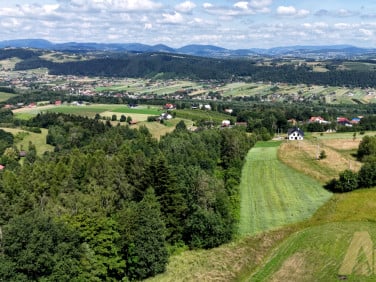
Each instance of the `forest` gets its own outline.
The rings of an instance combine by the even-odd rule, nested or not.
[[[24,126],[30,128],[48,128],[47,142],[55,147],[54,152],[39,154],[34,144],[30,142],[21,164],[18,150],[11,135],[1,130],[1,162],[6,168],[0,172],[0,231],[1,237],[0,276],[3,281],[130,281],[143,279],[164,272],[169,255],[185,249],[213,248],[232,239],[238,218],[238,186],[244,157],[256,141],[242,130],[215,128],[190,132],[183,121],[178,124],[173,132],[157,140],[152,137],[147,128],[133,129],[128,126],[112,126],[108,123],[84,117],[53,113],[45,113],[25,122]],[[2,115],[2,121],[11,122],[13,118],[9,111]]]
[[[50,74],[57,75],[75,75],[117,77],[145,77],[152,78],[158,75],[163,78],[182,78],[199,80],[204,79],[215,79],[219,80],[230,79],[240,79],[250,82],[266,81],[275,83],[280,82],[298,84],[302,83],[309,84],[354,87],[376,87],[376,72],[364,70],[342,70],[337,67],[343,60],[323,61],[329,71],[323,72],[313,72],[313,67],[306,63],[297,65],[276,59],[269,65],[258,65],[260,59],[254,60],[246,58],[236,59],[219,59],[209,58],[163,53],[107,53],[104,57],[103,53],[91,54],[91,59],[71,62],[54,62],[41,58],[42,50],[4,49],[0,51],[0,58],[4,59],[14,57],[23,59],[15,65],[15,70],[25,70],[39,68],[48,68]],[[374,64],[374,61],[367,61],[368,64]]]

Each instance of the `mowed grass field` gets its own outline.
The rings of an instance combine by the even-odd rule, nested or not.
[[[275,254],[270,257],[262,268],[247,280],[252,282],[261,281],[312,281],[333,282],[342,280],[351,281],[375,281],[376,279],[374,268],[373,254],[376,241],[376,224],[373,222],[335,222],[322,225],[310,227],[297,232],[288,238],[275,250]],[[351,246],[354,236],[365,244],[365,248],[359,248],[355,245]],[[371,254],[370,262],[366,259],[368,254]],[[351,259],[345,259],[346,255]]]
[[[240,210],[239,235],[250,235],[269,230],[285,225],[301,221],[308,218],[313,215],[315,211],[331,197],[331,193],[323,189],[321,185],[315,180],[295,170],[279,161],[276,155],[281,142],[258,142],[256,146],[249,151],[246,162],[242,171],[242,177],[240,185]]]
[[[350,248],[351,242],[355,232],[367,232],[370,236],[373,243],[372,250],[376,249],[376,188],[359,190],[344,194],[335,194],[308,220],[255,235],[242,237],[232,242],[210,250],[200,250],[186,251],[171,257],[166,272],[146,281],[166,282],[181,281],[272,281],[276,282],[315,281],[329,282],[340,281],[340,270],[348,250],[361,262],[363,251],[358,253]],[[373,273],[362,272],[364,267],[358,265],[352,269],[345,265],[345,269],[352,274],[346,276],[346,281],[376,281],[376,266],[372,267]]]
[[[351,249],[351,243],[356,233],[368,234],[372,242],[369,246],[373,254],[376,247],[376,188],[363,189],[344,194],[334,194],[332,198],[319,209],[311,219],[299,225],[300,230],[295,233],[274,250],[254,274],[249,276],[245,281],[321,281],[326,282],[343,280],[352,281],[376,281],[376,256],[372,257],[373,265],[368,264],[365,255],[368,250]],[[355,258],[355,265],[344,265],[345,257],[349,251],[350,257]],[[366,237],[360,238],[363,243],[368,241]]]

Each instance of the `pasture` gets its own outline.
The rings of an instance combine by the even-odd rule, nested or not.
[[[258,142],[256,146],[249,151],[245,164],[242,171],[242,176],[240,186],[240,220],[238,233],[241,235],[250,235],[269,230],[285,225],[301,221],[306,219],[313,215],[315,211],[331,197],[331,193],[327,192],[317,181],[295,170],[279,161],[277,157],[277,151],[281,142]]]
[[[37,155],[39,156],[43,155],[46,151],[52,152],[54,149],[54,147],[50,145],[46,144],[46,138],[48,131],[47,129],[40,129],[43,131],[40,133],[35,133],[26,131],[21,129],[11,128],[0,128],[6,131],[12,133],[15,138],[15,144],[19,150],[25,150],[27,151],[29,145],[29,141],[33,143],[37,149]]]

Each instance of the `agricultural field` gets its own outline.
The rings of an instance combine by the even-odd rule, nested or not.
[[[357,135],[354,140],[353,133],[325,133],[321,135],[317,133],[306,137],[304,141],[292,142],[286,142],[282,144],[278,152],[278,156],[279,160],[298,171],[315,179],[322,184],[324,184],[333,178],[337,177],[339,173],[346,169],[350,169],[357,171],[360,169],[361,163],[357,161],[355,155],[360,142],[364,135]],[[326,152],[326,158],[319,160],[317,159],[322,150]],[[375,132],[367,132],[365,135],[374,136]]]
[[[336,222],[310,227],[295,233],[286,240],[275,250],[275,254],[271,256],[258,272],[251,276],[248,281],[320,281],[327,282],[343,280],[352,281],[375,281],[373,259],[373,254],[374,250],[372,241],[376,243],[376,224],[373,222]],[[351,246],[354,235],[359,240],[364,240],[367,248],[362,250],[355,245]],[[367,258],[370,253],[372,259],[368,263]],[[345,260],[346,255],[350,258]],[[352,258],[355,260],[352,264]]]
[[[232,242],[211,250],[200,250],[184,251],[171,257],[166,272],[147,281],[276,281],[321,281],[326,282],[343,280],[352,281],[375,281],[376,271],[372,258],[367,263],[367,256],[373,252],[376,247],[376,224],[374,220],[376,216],[376,188],[358,190],[343,194],[326,194],[321,204],[304,220],[275,228],[271,230],[251,235],[242,235]],[[259,174],[263,173],[273,175],[261,162],[268,162],[270,167],[277,167],[276,158],[279,142],[260,143],[248,153],[253,155],[252,161],[259,164]],[[328,147],[332,146],[345,155],[347,151],[353,147],[349,145],[353,140],[351,133],[339,133],[334,135],[326,135],[322,140]],[[355,237],[355,242],[367,241],[368,247],[362,251],[352,243]],[[262,178],[259,182],[267,185],[265,189],[269,188],[272,177]],[[265,202],[263,197],[253,197],[243,202]],[[286,205],[286,211],[294,210],[295,204]],[[295,190],[306,189],[307,185],[301,183],[300,187],[295,186]],[[244,171],[249,172],[249,159],[243,173],[242,183],[244,179]],[[283,166],[284,173],[290,174],[289,167]],[[294,172],[296,177],[301,177],[303,173]],[[325,192],[319,183],[315,182],[318,188]],[[307,210],[310,206],[310,202],[302,209]],[[272,207],[278,211],[278,204]],[[258,170],[257,166],[250,167],[254,170]],[[268,192],[267,197],[275,194]],[[355,258],[352,265],[351,257]],[[261,213],[257,211],[257,218]],[[342,144],[336,143],[339,139]],[[279,196],[284,197],[286,193]]]
[[[231,116],[230,115],[221,113],[214,111],[194,110],[187,109],[183,109],[181,110],[176,110],[176,116],[180,118],[191,120],[195,122],[203,120],[207,121],[211,121],[215,123],[216,124],[220,124],[224,120],[231,120],[235,118]]]
[[[281,142],[260,142],[248,153],[246,162],[243,168],[240,186],[240,212],[239,235],[250,235],[269,230],[288,224],[298,222],[308,218],[323,204],[331,197],[331,193],[327,192],[317,181],[307,176],[302,174],[279,161],[277,157],[277,152]]]
[[[50,105],[44,106],[40,106],[33,108],[22,108],[13,111],[16,118],[27,120],[42,112],[56,112],[68,114],[80,115],[94,118],[96,114],[99,114],[102,118],[111,119],[113,115],[116,115],[117,119],[116,121],[111,121],[112,125],[116,126],[119,122],[121,115],[132,118],[132,120],[138,122],[131,127],[138,128],[142,126],[146,126],[154,137],[158,139],[162,136],[174,130],[177,123],[182,120],[184,121],[188,129],[195,129],[194,124],[192,120],[185,118],[177,118],[166,121],[162,124],[158,122],[147,122],[147,118],[150,116],[158,116],[164,112],[160,107],[156,106],[140,105],[134,108],[130,108],[126,105],[104,104],[91,104],[93,105],[79,106],[66,105],[58,106]],[[217,113],[213,112],[214,120],[222,120],[223,116],[218,117]],[[195,111],[204,113],[204,111]],[[205,118],[209,115],[205,114]],[[124,122],[120,124],[127,124]]]
[[[245,281],[338,281],[340,277],[349,281],[375,281],[376,270],[374,265],[365,264],[364,256],[369,250],[365,249],[362,258],[362,252],[358,249],[351,248],[351,240],[360,232],[368,234],[372,242],[371,251],[373,252],[376,247],[376,224],[374,220],[376,216],[376,188],[355,191],[345,194],[336,194],[316,212],[312,218],[299,226],[302,230],[295,233],[282,243],[265,262],[256,273],[251,276]],[[353,268],[344,263],[347,252],[360,263]],[[367,239],[364,235],[363,242]]]
[[[40,106],[33,108],[22,108],[13,111],[16,117],[25,115],[36,115],[39,113],[46,111],[52,112],[56,112],[68,114],[75,114],[89,117],[93,117],[97,114],[108,116],[115,114],[119,115],[119,119],[122,114],[136,116],[141,115],[137,120],[146,120],[147,116],[152,115],[159,115],[163,112],[160,107],[155,106],[151,106],[141,105],[135,108],[130,108],[126,105],[106,104],[92,104],[90,105],[85,105],[79,106],[71,105],[53,106],[55,105]]]
[[[116,84],[109,86],[102,86],[95,89],[97,92],[112,91],[124,91],[131,92],[138,95],[145,95],[149,94],[158,95],[169,95],[173,94],[178,91],[187,90],[197,89],[202,89],[203,86],[191,81],[179,80],[167,80],[169,81],[159,80],[153,81],[145,79],[126,79]]]

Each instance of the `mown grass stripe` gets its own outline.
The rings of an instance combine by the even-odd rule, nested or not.
[[[242,178],[240,186],[241,195],[239,235],[254,234],[288,224],[300,221],[308,218],[324,203],[331,197],[332,194],[323,189],[319,183],[311,178],[300,173],[280,162],[277,157],[277,153],[280,142],[273,142],[267,143],[258,143],[255,147],[251,149],[247,156],[247,160],[242,171]]]

